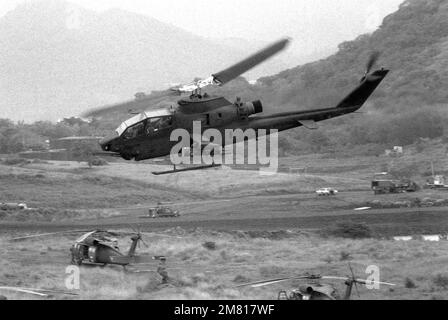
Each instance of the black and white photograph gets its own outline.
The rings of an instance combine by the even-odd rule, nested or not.
[[[270,317],[287,305],[292,311],[306,304],[289,300],[448,300],[448,0],[1,0],[0,5],[0,300],[59,300],[146,301],[167,315],[161,318]]]

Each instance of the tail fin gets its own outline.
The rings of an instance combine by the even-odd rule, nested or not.
[[[373,72],[371,74],[367,75],[361,80],[361,84],[342,100],[337,106],[337,108],[354,108],[358,109],[361,107],[374,91],[386,76],[390,70],[381,69]]]
[[[135,235],[131,238],[132,242],[131,246],[127,255],[129,257],[134,257],[135,253],[138,243],[139,242],[141,238],[140,234],[136,235]]]

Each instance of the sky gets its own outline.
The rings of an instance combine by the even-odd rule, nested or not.
[[[67,0],[70,2],[99,12],[113,8],[117,8],[150,16],[163,22],[169,23],[198,35],[214,38],[224,38],[233,37],[271,42],[281,37],[287,36],[293,39],[293,49],[298,54],[305,55],[334,48],[342,41],[351,40],[364,33],[372,32],[378,27],[385,16],[397,10],[399,5],[403,0]],[[40,1],[42,0],[0,0],[0,16],[15,8],[19,3]]]

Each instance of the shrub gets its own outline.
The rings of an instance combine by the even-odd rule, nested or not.
[[[29,164],[30,162],[31,161],[23,158],[7,158],[3,160],[3,164],[8,165],[20,165]]]
[[[33,159],[32,162],[34,164],[49,164],[49,162],[45,160],[39,159]]]
[[[351,259],[352,258],[350,253],[345,251],[341,251],[340,254],[340,261],[346,261]]]
[[[237,275],[233,280],[234,283],[246,283],[250,281],[251,280],[246,277],[241,275]]]
[[[448,277],[447,275],[439,274],[433,278],[433,283],[437,286],[445,288],[448,288]]]
[[[354,239],[359,239],[368,238],[372,237],[372,232],[371,228],[367,225],[363,223],[346,222],[342,222],[337,224],[336,226],[327,230],[327,234],[337,237],[347,238]]]
[[[226,251],[224,250],[223,249],[220,253],[221,258],[226,261],[229,258]]]
[[[412,289],[417,287],[415,283],[412,281],[413,280],[407,277],[405,280],[405,287],[409,289]]]
[[[327,263],[327,264],[331,264],[333,262],[333,258],[330,256],[328,256],[324,258],[323,261]]]
[[[216,243],[214,242],[205,242],[204,244],[203,242],[203,247],[209,250],[215,250],[216,248]]]
[[[103,166],[108,165],[108,163],[107,161],[103,159],[98,157],[90,158],[88,162],[89,166]]]

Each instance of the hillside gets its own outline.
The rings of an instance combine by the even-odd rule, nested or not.
[[[115,9],[99,13],[83,9],[63,1],[45,0],[20,5],[0,19],[0,87],[2,118],[31,121],[44,119],[53,121],[63,117],[79,114],[90,108],[126,99],[133,96],[135,92],[162,88],[173,82],[186,82],[197,76],[206,76],[246,56],[249,47],[263,47],[263,44],[239,39],[228,39],[221,44],[217,40],[200,37],[168,24],[163,23],[150,17]],[[275,59],[250,75],[256,77],[277,72],[292,64],[285,61],[285,57]]]
[[[325,59],[287,70],[273,76],[261,78],[256,85],[251,85],[243,79],[231,82],[223,88],[208,90],[224,95],[232,100],[237,95],[247,99],[262,98],[268,112],[290,109],[301,109],[333,106],[358,83],[363,74],[369,56],[374,50],[382,53],[378,64],[391,70],[390,74],[377,90],[363,109],[364,115],[357,114],[322,123],[320,131],[310,132],[301,128],[282,134],[282,144],[293,152],[307,150],[315,152],[339,149],[356,145],[381,145],[376,149],[384,151],[383,145],[398,144],[412,144],[420,138],[436,138],[444,135],[447,127],[448,80],[448,2],[441,0],[410,0],[404,2],[396,12],[386,17],[378,30],[371,34],[363,35],[354,40],[340,44],[337,53]],[[115,108],[96,112],[95,116],[117,121],[126,117],[127,110]],[[155,94],[143,104],[136,106],[137,110],[161,105],[159,94]]]
[[[380,109],[387,108],[393,111],[401,111],[402,106],[413,107],[443,103],[448,102],[448,92],[442,89],[448,86],[448,2],[441,0],[410,0],[403,3],[398,11],[385,18],[380,28],[371,35],[363,35],[353,41],[343,43],[339,45],[339,51],[327,59],[285,71],[275,76],[267,77],[262,80],[262,90],[271,101],[283,104],[307,107],[333,105],[341,96],[341,92],[348,92],[360,77],[368,57],[372,51],[379,51],[381,55],[380,64],[392,71],[385,82],[379,89],[371,101],[375,107]],[[280,86],[283,90],[279,93],[274,94]]]

